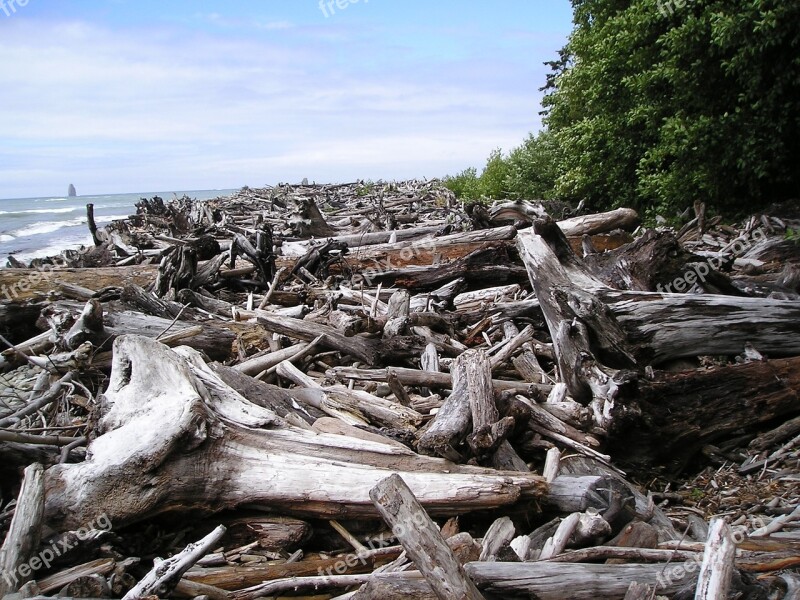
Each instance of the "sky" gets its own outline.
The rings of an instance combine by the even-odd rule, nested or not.
[[[69,182],[83,195],[177,189],[224,189],[299,181],[333,182],[444,176],[471,166],[482,167],[492,148],[511,149],[540,128],[541,89],[548,71],[543,62],[554,59],[572,29],[569,0],[251,0],[0,0],[0,199],[64,194]]]

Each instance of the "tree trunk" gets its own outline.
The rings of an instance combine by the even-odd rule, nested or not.
[[[546,485],[540,476],[524,473],[499,472],[476,467],[461,466],[387,445],[324,434],[314,434],[287,425],[275,413],[252,404],[220,381],[193,350],[182,348],[175,352],[156,342],[139,336],[123,336],[115,341],[114,364],[103,406],[107,412],[100,425],[101,436],[90,444],[90,458],[84,463],[55,465],[46,472],[46,519],[56,530],[77,527],[95,517],[101,508],[116,527],[160,514],[178,511],[210,513],[244,504],[266,504],[280,511],[321,517],[376,517],[368,492],[380,480],[393,472],[400,473],[426,509],[436,514],[454,514],[495,507],[546,495]]]

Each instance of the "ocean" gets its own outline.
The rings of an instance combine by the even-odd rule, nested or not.
[[[92,240],[88,230],[86,211],[86,204],[94,204],[95,221],[99,228],[115,219],[121,219],[136,213],[135,204],[142,198],[162,197],[165,202],[184,195],[201,201],[231,194],[236,190],[204,190],[198,191],[154,192],[68,197],[50,197],[0,200],[0,266],[6,266],[7,257],[12,254],[24,263],[34,258],[56,255],[62,250],[91,244]]]

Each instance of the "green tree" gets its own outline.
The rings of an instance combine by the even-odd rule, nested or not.
[[[553,137],[547,130],[535,135],[531,135],[518,147],[511,151],[507,160],[507,170],[505,178],[505,187],[510,198],[517,199],[551,199],[553,195],[553,189],[558,171],[558,148],[553,142]]]
[[[643,209],[680,210],[699,198],[720,209],[739,210],[800,194],[800,180],[796,167],[800,162],[800,3],[774,0],[630,0],[574,0],[574,29],[565,48],[561,52],[545,87],[545,120],[552,152],[558,151],[547,163],[555,166],[552,196],[569,200],[586,199],[593,208],[627,205]]]
[[[492,151],[480,176],[478,176],[476,168],[469,168],[454,176],[444,177],[445,184],[460,198],[472,200],[493,200],[507,197],[506,184],[509,171],[508,161],[503,157],[502,150],[498,148]]]

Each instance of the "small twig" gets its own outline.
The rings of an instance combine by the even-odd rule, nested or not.
[[[37,400],[30,402],[26,405],[7,417],[0,419],[0,427],[6,427],[27,416],[34,413],[59,398],[62,386],[70,382],[73,372],[69,372],[52,385],[49,389],[42,397]]]
[[[70,452],[74,449],[83,445],[87,442],[85,437],[83,438],[78,438],[73,442],[67,445],[62,448],[59,460],[60,464],[66,463],[69,457]]]
[[[189,305],[188,304],[184,304],[181,309],[170,324],[154,339],[159,340],[163,336],[173,327],[180,317],[184,311]]]
[[[86,437],[57,436],[43,436],[20,433],[14,431],[0,430],[0,442],[15,442],[36,445],[54,445],[58,446],[69,445],[78,441],[85,443]]]
[[[660,573],[659,577],[663,577],[664,574],[667,568],[675,557],[679,554],[679,549],[681,544],[685,539],[688,534],[690,528],[687,527],[680,539],[677,546],[664,565]],[[656,585],[652,591],[649,600],[654,600],[658,589]]]
[[[275,274],[267,292],[264,297],[259,304],[258,309],[264,309],[268,303],[274,292],[277,288],[280,278],[286,270],[286,267],[280,267]]]

